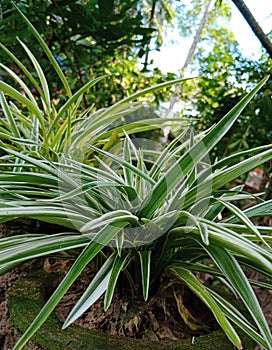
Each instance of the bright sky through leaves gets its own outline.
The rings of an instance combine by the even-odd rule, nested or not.
[[[154,51],[149,55],[154,61],[154,66],[158,66],[163,72],[172,71],[178,71],[182,66],[189,49],[192,42],[193,38],[187,39],[181,38],[179,35],[178,30],[171,32],[173,33],[168,34],[164,44],[160,51]],[[261,44],[234,4],[231,1],[232,13],[232,18],[230,22],[230,25],[235,37],[239,44],[242,52],[245,56],[257,59],[261,53]],[[261,26],[265,33],[272,31],[272,0],[244,0],[247,6]],[[174,45],[172,41],[176,41]]]

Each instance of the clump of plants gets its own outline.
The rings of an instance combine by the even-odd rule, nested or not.
[[[135,127],[119,126],[117,130],[109,129],[104,133],[105,123],[115,120],[130,108],[134,108],[134,103],[126,104],[141,94],[136,94],[97,114],[93,119],[82,117],[79,122],[74,116],[80,105],[80,97],[87,87],[71,96],[58,112],[51,103],[44,78],[34,58],[29,54],[37,69],[42,87],[40,91],[41,107],[25,85],[26,97],[4,82],[0,82],[2,109],[6,118],[1,119],[1,131],[5,130],[5,141],[1,143],[3,154],[0,165],[3,170],[0,176],[0,223],[20,217],[28,217],[63,226],[63,232],[51,234],[46,233],[21,235],[2,238],[0,242],[0,272],[4,273],[27,260],[49,256],[69,257],[75,261],[43,308],[15,346],[15,350],[21,349],[45,321],[70,287],[90,263],[95,265],[96,274],[63,324],[63,328],[67,327],[85,312],[104,294],[104,310],[109,308],[118,283],[122,282],[126,289],[133,289],[140,282],[141,288],[138,297],[147,300],[158,291],[166,273],[174,281],[184,284],[210,309],[219,325],[236,348],[242,349],[242,343],[236,329],[240,328],[257,342],[267,349],[271,349],[272,336],[252,286],[258,283],[246,277],[245,268],[251,268],[271,280],[272,272],[271,237],[272,229],[253,223],[252,218],[271,215],[272,201],[264,201],[257,196],[257,204],[243,211],[237,203],[252,197],[240,186],[227,190],[224,185],[272,158],[272,146],[268,145],[243,151],[212,163],[208,161],[209,153],[233,125],[241,112],[267,80],[266,77],[210,130],[196,135],[189,129],[164,148],[150,147],[142,148],[140,143],[131,138],[127,132],[140,130]],[[207,286],[198,278],[199,272],[208,274],[224,286],[224,291]],[[225,291],[241,301],[241,307],[234,307],[225,295]],[[113,143],[103,148],[117,132],[120,137]],[[79,162],[76,151],[85,153]],[[61,118],[67,127],[57,126]],[[16,103],[8,102],[5,95],[10,96]],[[24,83],[14,76],[15,80],[23,87]],[[262,283],[262,287],[271,288],[270,284]],[[64,79],[60,70],[56,67],[59,74]]]
[[[49,63],[59,79],[62,88],[56,91],[50,85],[37,58],[22,41],[18,39],[19,43],[25,51],[30,63],[30,68],[26,67],[11,51],[0,43],[1,49],[10,57],[20,74],[0,63],[0,67],[5,75],[6,81],[0,79],[0,101],[4,118],[1,119],[1,136],[0,145],[4,147],[8,144],[9,148],[18,150],[19,152],[43,155],[48,159],[58,159],[58,153],[68,154],[74,158],[81,159],[83,153],[87,158],[88,153],[85,147],[86,142],[101,147],[109,147],[123,135],[125,130],[128,134],[133,134],[178,124],[182,122],[175,118],[142,117],[136,121],[125,122],[132,113],[146,106],[143,99],[137,102],[141,96],[152,93],[157,90],[167,88],[183,80],[178,80],[165,82],[155,87],[151,87],[127,97],[105,109],[96,109],[95,103],[91,104],[88,108],[82,107],[83,95],[105,76],[99,77],[88,82],[76,92],[72,92],[68,81],[55,58],[40,35],[19,9],[19,13],[26,22],[47,58]],[[8,104],[7,97],[11,99]]]

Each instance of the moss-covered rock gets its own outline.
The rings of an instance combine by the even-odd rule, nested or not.
[[[206,350],[233,350],[233,346],[228,340],[222,331],[218,331],[204,336],[195,337],[193,344],[190,339],[184,340],[159,342],[155,341],[140,340],[109,335],[105,333],[73,325],[63,331],[61,328],[61,323],[55,314],[52,314],[35,335],[33,338],[36,343],[49,350],[118,350],[122,349],[127,350]],[[61,276],[53,273],[49,274],[43,271],[37,271],[24,278],[17,281],[10,291],[8,303],[12,322],[14,326],[24,332],[36,316],[44,304],[49,292],[56,284]],[[244,350],[253,350],[255,346],[254,342],[248,337],[242,336],[243,342]]]

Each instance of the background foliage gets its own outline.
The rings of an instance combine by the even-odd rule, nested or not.
[[[208,0],[193,0],[188,3],[175,0],[163,1],[159,0],[109,1],[96,0],[80,1],[38,1],[14,1],[27,16],[37,29],[60,64],[72,89],[80,88],[89,81],[105,75],[104,79],[95,84],[83,98],[84,108],[93,104],[95,109],[107,107],[124,98],[151,85],[174,79],[178,76],[178,72],[172,72],[164,73],[154,65],[149,57],[150,51],[161,48],[165,31],[172,26],[178,28],[181,36],[186,38],[195,34]],[[195,128],[200,131],[210,127],[216,122],[248,92],[245,86],[249,87],[256,83],[263,77],[271,73],[272,61],[265,52],[259,60],[252,60],[243,56],[229,26],[231,14],[230,1],[217,1],[209,17],[197,46],[196,54],[190,68],[192,75],[198,75],[198,79],[184,87],[177,98],[182,102],[181,116],[191,119],[197,117],[197,121],[192,121]],[[272,106],[271,97],[271,78],[265,88],[259,92],[250,107],[246,108],[235,126],[216,147],[216,157],[222,157],[234,151],[271,143]],[[16,39],[18,35],[35,54],[48,79],[50,91],[54,93],[56,105],[63,99],[63,89],[55,73],[48,64],[47,58],[40,49],[38,42],[34,40],[25,23],[14,9],[10,1],[2,0],[1,5],[2,19],[0,23],[0,29],[2,33],[2,43],[12,51],[23,62],[28,62],[23,49]],[[157,90],[148,96],[150,101],[159,106],[161,102],[170,100],[171,91]],[[26,79],[2,49],[0,55],[1,62],[8,65],[17,74],[21,74],[21,78]],[[8,78],[0,68],[1,77]],[[269,165],[265,164],[266,170],[269,171]],[[167,109],[160,113],[167,114]]]
[[[88,101],[95,102],[97,107],[110,105],[122,98],[153,84],[173,79],[174,74],[163,75],[158,68],[150,74],[141,72],[138,58],[146,54],[150,40],[155,28],[151,27],[147,1],[142,7],[140,1],[129,1],[123,0],[119,2],[94,0],[90,1],[41,1],[14,1],[42,35],[48,46],[59,62],[66,75],[77,88],[82,86],[89,80],[105,74],[111,76],[92,89],[87,99],[86,106]],[[0,28],[3,35],[2,43],[18,56],[17,57],[25,63],[25,56],[16,39],[17,35],[24,41],[32,52],[40,53],[39,61],[52,85],[56,90],[60,89],[56,77],[48,65],[46,58],[33,38],[26,25],[12,6],[11,1],[3,1],[2,6],[3,19],[0,24]],[[159,93],[155,97],[156,101],[166,99],[168,95]],[[8,59],[5,54],[1,51],[0,57],[1,63],[6,63]]]

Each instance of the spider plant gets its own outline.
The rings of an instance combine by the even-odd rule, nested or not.
[[[0,175],[0,223],[19,217],[29,217],[52,223],[57,223],[70,230],[55,234],[23,235],[0,239],[0,272],[4,273],[26,260],[68,252],[76,248],[79,253],[69,271],[14,348],[21,349],[45,321],[71,285],[90,263],[99,255],[101,263],[97,268],[97,273],[65,321],[63,328],[69,326],[103,294],[105,311],[110,306],[118,280],[129,276],[130,286],[140,280],[142,297],[145,301],[159,289],[162,276],[166,273],[174,279],[183,283],[211,310],[220,326],[236,348],[242,349],[242,343],[235,327],[240,328],[257,342],[267,349],[272,349],[272,337],[267,323],[252,287],[256,282],[247,278],[243,269],[250,267],[270,279],[272,271],[272,258],[270,245],[272,228],[255,225],[251,219],[272,213],[272,201],[263,202],[260,197],[257,203],[244,211],[236,204],[252,196],[243,191],[242,186],[227,190],[225,184],[272,158],[272,146],[268,145],[241,152],[210,164],[205,159],[211,150],[232,126],[243,109],[265,82],[265,78],[211,129],[200,135],[191,134],[187,142],[178,137],[162,151],[143,149],[136,146],[125,131],[119,146],[110,152],[89,144],[88,148],[95,153],[99,166],[95,167],[72,159],[64,154],[55,161],[43,157],[37,158],[10,148],[3,149],[8,153],[1,160],[0,167],[11,169]],[[200,282],[197,272],[207,273],[220,281],[244,305],[240,309],[233,306],[224,295]],[[17,158],[21,160],[19,173],[13,172],[18,166]],[[262,283],[262,287],[271,288],[270,284]],[[223,217],[218,215],[224,211]]]
[[[8,67],[0,63],[0,66],[9,78],[13,80],[13,85],[0,79],[0,106],[3,116],[0,120],[0,145],[26,153],[37,153],[51,159],[57,159],[57,153],[64,153],[77,158],[82,154],[89,155],[84,150],[84,145],[87,141],[97,146],[102,146],[108,143],[111,144],[123,135],[124,130],[130,134],[173,125],[181,123],[180,119],[158,118],[143,119],[125,124],[124,117],[144,106],[144,101],[136,102],[139,97],[158,89],[166,88],[182,81],[178,80],[164,83],[159,86],[149,88],[126,98],[105,109],[96,110],[94,104],[86,108],[82,107],[82,100],[84,95],[92,86],[105,77],[99,77],[88,82],[77,91],[72,92],[67,79],[55,58],[41,36],[21,11],[17,7],[18,11],[34,36],[39,41],[40,46],[60,81],[62,85],[61,98],[56,98],[56,93],[52,92],[48,81],[38,60],[25,44],[18,38],[19,43],[24,49],[31,64],[29,69],[10,51],[0,43],[0,47],[12,60],[14,65],[21,74],[16,73]]]

